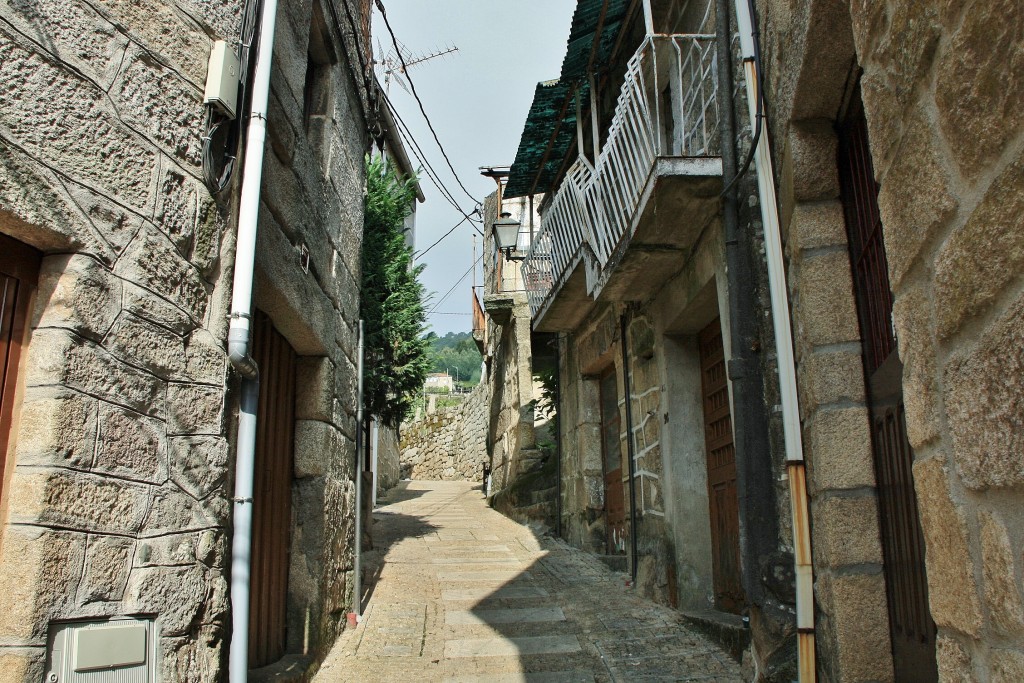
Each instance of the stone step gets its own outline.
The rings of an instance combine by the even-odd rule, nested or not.
[[[614,571],[626,573],[628,569],[628,559],[626,555],[598,555],[597,557],[607,566]]]
[[[741,661],[743,652],[748,648],[750,641],[749,620],[739,615],[713,610],[691,610],[683,612],[683,616],[700,632],[710,637],[725,649],[737,662]]]
[[[553,607],[496,609],[483,610],[477,609],[470,610],[448,611],[445,616],[445,623],[451,625],[486,625],[540,623],[562,621],[566,619],[561,607]]]
[[[575,635],[563,635],[559,636],[538,636],[503,638],[481,638],[450,640],[445,643],[444,656],[448,658],[517,656],[545,654],[561,654],[577,652],[583,649]]]

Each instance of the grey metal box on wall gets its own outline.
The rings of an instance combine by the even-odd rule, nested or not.
[[[102,621],[53,623],[50,628],[46,682],[53,683],[151,683],[156,682],[156,643],[153,634],[153,621],[145,619],[116,618]]]

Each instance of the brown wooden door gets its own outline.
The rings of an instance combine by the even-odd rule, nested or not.
[[[892,300],[883,235],[865,119],[858,89],[845,122],[839,126],[839,167],[851,262],[855,286],[872,427],[872,442],[877,483],[893,659],[897,681],[938,681],[935,642],[935,625],[929,611],[923,540],[912,475],[913,453],[907,436],[902,391],[902,369],[891,324]]]
[[[698,338],[702,380],[702,389],[712,547],[713,580],[716,608],[739,614],[746,603],[742,588],[739,555],[739,533],[735,454],[724,352],[720,322],[717,318],[700,333]]]
[[[600,384],[602,450],[604,469],[605,507],[607,530],[607,554],[625,554],[628,534],[627,530],[622,466],[621,423],[617,395],[617,381],[614,368],[601,377]]]
[[[7,475],[7,450],[14,416],[14,406],[17,387],[17,373],[24,350],[23,346],[28,322],[30,299],[37,283],[40,255],[33,249],[4,235],[0,235],[0,500],[3,500],[3,490]]]
[[[291,493],[293,476],[295,381],[296,353],[264,313],[257,311],[253,318],[252,352],[260,371],[260,387],[257,422],[253,515],[253,533],[249,636],[249,667],[256,668],[275,662],[286,653],[286,617],[290,539],[292,516]]]

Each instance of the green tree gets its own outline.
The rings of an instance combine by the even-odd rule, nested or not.
[[[450,332],[443,337],[439,337],[435,334],[429,332],[425,339],[430,343],[431,372],[448,372],[453,375],[458,375],[460,385],[474,385],[479,382],[480,377],[482,357],[470,332]]]
[[[366,164],[367,175],[362,262],[362,285],[361,316],[364,321],[365,345],[364,380],[365,411],[390,426],[397,426],[406,415],[416,394],[421,390],[430,366],[427,352],[429,343],[423,336],[426,320],[424,287],[418,279],[424,265],[412,267],[412,250],[406,243],[404,221],[410,212],[415,198],[414,179],[402,180],[385,160],[368,158]]]

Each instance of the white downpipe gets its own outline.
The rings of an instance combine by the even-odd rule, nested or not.
[[[242,376],[235,472],[231,577],[232,636],[229,657],[229,683],[245,683],[247,679],[253,489],[257,411],[259,386],[258,369],[250,353],[251,305],[257,226],[276,14],[278,0],[264,0],[257,36],[258,51],[252,85],[251,109],[248,123],[238,223],[231,315],[228,337],[228,359]]]
[[[803,683],[815,680],[813,576],[807,496],[792,329],[773,167],[765,122],[762,120],[762,131],[754,157],[764,233],[772,315],[778,366],[787,470],[789,480],[794,539],[794,554],[796,581],[799,680]],[[747,90],[751,131],[757,126],[757,102],[759,86],[754,59],[753,21],[748,0],[734,0]]]
[[[375,508],[377,504],[378,474],[379,466],[378,462],[379,454],[379,427],[377,421],[375,420],[371,422],[369,433],[371,458],[372,490],[372,507]]]
[[[355,526],[352,610],[356,624],[361,620],[361,552],[362,530],[362,478],[363,446],[362,442],[364,407],[363,397],[364,383],[364,321],[360,319],[358,331],[357,372],[357,413],[355,477]]]

